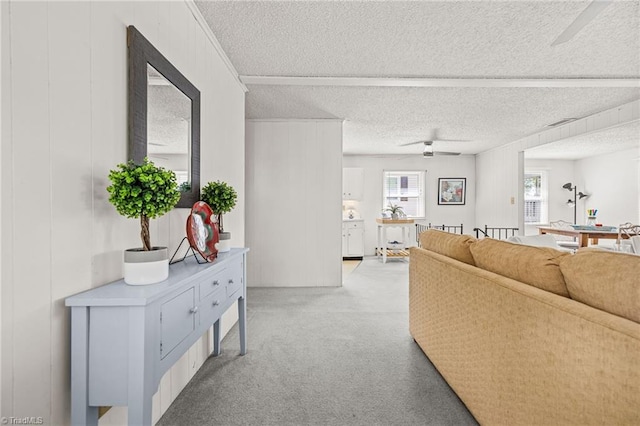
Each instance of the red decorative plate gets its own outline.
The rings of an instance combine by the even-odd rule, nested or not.
[[[212,210],[208,204],[202,201],[198,201],[193,206],[190,214],[187,219],[186,230],[187,238],[192,248],[200,253],[209,263],[216,259],[218,252],[216,245],[219,241],[219,232],[218,225]]]

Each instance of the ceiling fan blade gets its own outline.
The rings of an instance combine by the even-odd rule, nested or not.
[[[437,142],[473,142],[470,140],[463,140],[445,139],[441,139],[439,138],[432,141]]]
[[[593,0],[576,18],[552,43],[551,46],[555,46],[562,43],[569,41],[600,13],[605,8],[613,2],[609,0]]]
[[[435,151],[432,153],[436,155],[451,156],[456,156],[462,154],[459,152],[451,152],[439,151]]]
[[[418,141],[417,141],[401,144],[398,146],[406,146],[418,144],[425,144],[423,143],[428,142],[430,141],[420,140]]]

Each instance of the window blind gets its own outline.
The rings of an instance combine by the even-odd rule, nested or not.
[[[424,193],[423,189],[424,183],[424,172],[420,171],[385,171],[383,181],[383,210],[389,207],[389,205],[400,205],[407,217],[424,217]]]

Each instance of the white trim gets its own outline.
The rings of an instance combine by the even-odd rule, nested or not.
[[[224,63],[244,92],[248,92],[248,88],[246,86],[241,80],[237,71],[220,44],[200,11],[193,0],[184,0],[187,6],[214,48]]]
[[[393,87],[465,87],[548,88],[577,87],[640,87],[640,78],[561,78],[537,79],[493,78],[387,78],[365,77],[302,77],[280,76],[259,76],[241,75],[239,77],[241,82],[247,85],[275,85],[308,86]]]
[[[244,121],[251,122],[320,122],[338,122],[342,123],[346,120],[342,119],[336,119],[316,118],[318,119],[311,118],[299,119],[301,118],[296,119],[282,118],[272,118],[270,119],[247,119]]]

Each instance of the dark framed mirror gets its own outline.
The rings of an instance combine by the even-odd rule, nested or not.
[[[127,33],[129,71],[128,78],[128,157],[135,162],[141,162],[146,156],[157,165],[173,170],[176,174],[182,195],[176,207],[189,208],[200,198],[200,91],[182,74],[133,26],[128,26]]]

